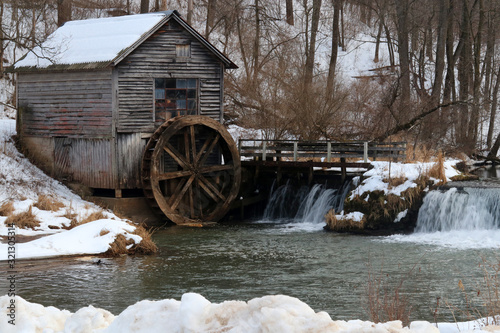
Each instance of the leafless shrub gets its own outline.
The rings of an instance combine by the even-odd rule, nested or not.
[[[105,252],[105,255],[112,256],[114,256],[113,257],[122,255],[129,254],[129,249],[127,249],[127,246],[134,244],[134,241],[130,239],[127,240],[124,235],[120,234],[118,234],[113,243],[110,244],[110,248]]]

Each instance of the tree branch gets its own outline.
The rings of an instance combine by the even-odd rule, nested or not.
[[[454,101],[444,104],[440,104],[424,112],[423,112],[406,123],[396,126],[382,135],[372,140],[373,141],[381,142],[390,136],[398,133],[405,130],[411,129],[416,123],[439,109],[448,107],[454,105],[463,104],[467,104],[469,101]]]

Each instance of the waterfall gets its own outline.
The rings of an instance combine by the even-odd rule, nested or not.
[[[325,216],[328,211],[333,208],[337,213],[343,209],[343,203],[350,187],[350,183],[346,182],[341,189],[329,189],[322,185],[317,184],[310,188],[304,186],[298,189],[298,190],[289,184],[284,185],[272,190],[268,203],[265,209],[263,219],[268,221],[273,220],[292,220],[296,223],[302,223],[306,222],[313,223],[321,223],[325,221]]]
[[[415,233],[427,233],[439,231],[459,231],[492,230],[500,228],[500,188],[476,188],[467,187],[463,188],[453,188],[443,191],[438,190],[429,192],[425,197],[423,204],[419,212]]]

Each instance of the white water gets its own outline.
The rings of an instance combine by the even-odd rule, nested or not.
[[[446,191],[432,191],[427,194],[418,215],[418,219],[414,234],[406,236],[397,235],[386,238],[385,240],[401,242],[411,242],[463,249],[480,248],[500,248],[500,188],[452,188]]]
[[[346,183],[340,190],[329,189],[322,185],[315,184],[312,188],[302,187],[298,190],[288,184],[279,187],[271,193],[268,203],[264,212],[263,221],[267,222],[276,221],[279,223],[284,223],[285,228],[291,228],[294,230],[317,230],[322,228],[325,224],[325,216],[332,207],[337,212],[342,210],[344,200],[350,185]]]

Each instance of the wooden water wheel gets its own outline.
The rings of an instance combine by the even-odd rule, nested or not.
[[[150,139],[143,155],[142,166],[143,188],[153,207],[159,209],[168,219],[177,224],[196,224],[210,222],[216,222],[226,214],[232,202],[238,194],[241,176],[241,165],[237,148],[231,136],[221,123],[205,116],[183,116],[170,119],[159,127]]]

